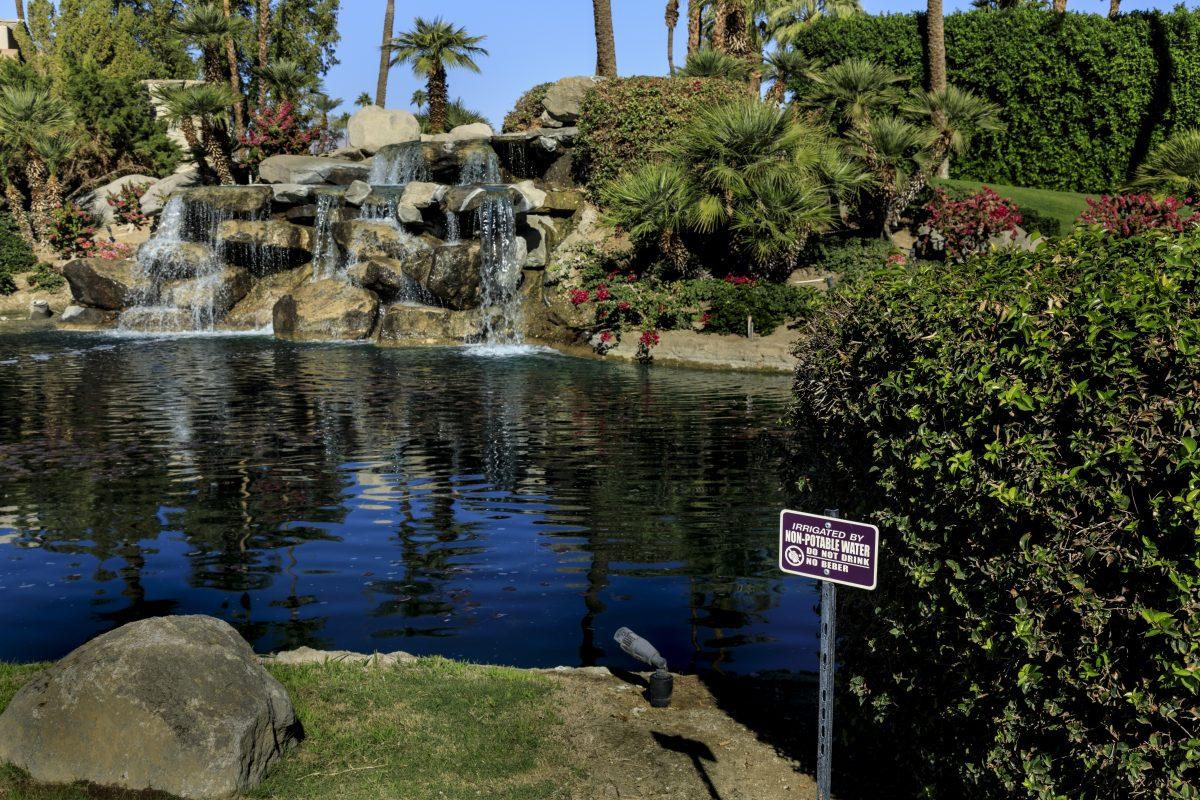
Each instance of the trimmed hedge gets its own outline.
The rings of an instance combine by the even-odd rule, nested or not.
[[[700,110],[747,97],[745,85],[717,79],[635,77],[605,81],[589,92],[583,104],[579,122],[580,134],[576,151],[576,164],[580,179],[594,191],[626,171],[632,171],[654,159],[659,148],[670,141],[677,131],[691,121]]]
[[[1200,784],[1200,392],[1200,227],[1183,234],[1120,239],[1086,228],[1038,253],[994,253],[951,268],[930,265],[888,270],[834,293],[823,312],[811,318],[797,347],[795,430],[797,479],[817,508],[831,506],[881,525],[885,555],[878,593],[846,593],[839,672],[849,732],[895,760],[885,767],[892,795],[943,798],[1196,798]]]
[[[1100,16],[1027,9],[958,13],[946,17],[946,47],[950,81],[994,101],[1000,108],[1006,131],[979,136],[965,155],[954,162],[954,177],[995,183],[1095,193],[1113,191],[1128,180],[1152,147],[1177,127],[1194,127],[1200,116],[1200,11],[1137,12],[1112,20]],[[814,25],[796,44],[799,49],[821,62],[836,63],[851,57],[871,58],[920,81],[925,77],[924,15],[859,16],[843,19],[825,18]]]

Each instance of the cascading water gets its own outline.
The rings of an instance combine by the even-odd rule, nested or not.
[[[461,228],[457,212],[446,210],[446,242],[452,244],[456,244],[461,242]]]
[[[467,154],[460,172],[459,185],[473,185],[496,184],[501,183],[501,172],[499,159],[494,151],[490,147],[481,149],[473,150]]]
[[[426,161],[423,148],[420,142],[414,142],[392,148],[386,148],[376,155],[368,182],[373,186],[393,186],[402,185],[415,181],[427,181],[429,177],[429,167]]]
[[[333,232],[335,218],[342,205],[342,195],[333,193],[323,193],[318,196],[314,236],[313,269],[313,282],[334,277],[339,271],[339,255]]]
[[[522,271],[517,244],[515,213],[508,187],[489,188],[478,212],[478,225],[482,246],[482,276],[481,306],[486,344],[492,346],[509,346],[523,344],[521,309],[521,299],[519,293]]]

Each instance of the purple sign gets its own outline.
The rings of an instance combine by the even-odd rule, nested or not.
[[[785,510],[780,516],[780,536],[779,565],[782,572],[873,591],[877,585],[879,548],[879,531],[875,526],[828,517]]]

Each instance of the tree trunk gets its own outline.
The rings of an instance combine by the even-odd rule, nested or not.
[[[943,0],[927,0],[927,40],[929,87],[931,92],[944,92],[948,85],[944,24]],[[949,162],[946,158],[938,167],[938,176],[944,178],[949,178]]]
[[[21,21],[25,21],[25,12],[24,7],[23,0],[15,0],[15,4],[16,16],[17,20]]]
[[[47,180],[48,174],[45,164],[39,158],[31,157],[27,160],[25,169],[31,197],[31,210],[30,217],[35,238],[41,241],[46,241],[52,229],[53,224],[52,213],[52,207],[48,192]]]
[[[203,147],[194,123],[193,119],[189,117],[184,117],[179,120],[179,128],[184,137],[202,175],[208,166]]]
[[[429,118],[430,132],[434,134],[444,133],[447,119],[448,93],[447,79],[445,68],[439,64],[429,75],[427,89],[429,109]]]
[[[242,96],[241,77],[236,46],[232,34],[226,38],[226,55],[228,63],[230,85],[238,98],[233,110],[234,114],[235,134],[239,138],[245,133],[244,103]],[[223,9],[226,20],[232,19],[231,0],[223,0]]]
[[[390,56],[389,45],[393,36],[394,26],[395,0],[387,0],[383,31],[383,41],[381,49],[375,104],[381,108],[386,107],[386,98],[390,65]]]
[[[5,195],[10,214],[22,239],[32,247],[35,242],[35,238],[29,215],[25,207],[25,198],[16,185],[6,179],[5,184]]]
[[[1067,0],[1053,0],[1053,7],[1054,11],[1061,14],[1066,12]]]
[[[771,88],[768,93],[768,100],[781,106],[785,104],[786,100],[786,84],[783,76],[777,76]]]
[[[611,8],[611,0],[593,0],[597,54],[596,75],[610,79],[617,77],[617,65],[615,45],[615,36]]]
[[[665,18],[667,30],[667,56],[670,76],[675,76],[676,70],[674,59],[674,50],[675,32],[680,16],[679,9],[679,0],[669,0],[667,4]]]
[[[703,0],[688,0],[688,55],[691,55],[701,48],[702,20],[702,15],[704,4]]]
[[[234,185],[235,181],[233,175],[231,162],[220,141],[218,133],[211,122],[203,121],[202,126],[204,150],[222,185]]]
[[[258,0],[257,20],[258,24],[257,40],[258,52],[258,66],[260,71],[265,70],[269,64],[268,45],[270,18],[270,0]],[[260,108],[267,106],[267,84],[260,76],[258,92],[258,104]]]
[[[1120,15],[1120,0],[1110,0],[1109,18],[1113,19]]]

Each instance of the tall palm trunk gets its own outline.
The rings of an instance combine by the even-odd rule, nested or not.
[[[615,36],[611,8],[611,0],[593,0],[597,54],[597,61],[596,74],[601,77],[612,78],[617,77],[617,65],[615,45]]]
[[[429,108],[429,118],[430,132],[435,134],[444,133],[447,119],[448,94],[447,77],[444,67],[439,62],[429,74],[427,88]]]
[[[929,63],[928,65],[930,92],[944,92],[947,86],[947,69],[943,4],[942,0],[927,0],[927,47]],[[938,177],[949,178],[949,161],[947,157],[938,167]]]
[[[702,22],[702,15],[704,4],[703,0],[688,0],[688,55],[691,55],[701,48]]]
[[[35,237],[41,241],[45,241],[48,237],[53,225],[53,201],[48,191],[48,172],[44,162],[35,157],[30,157],[26,163],[25,169],[31,197],[31,208],[30,217]]]
[[[381,108],[386,107],[386,98],[390,65],[390,52],[388,48],[393,36],[395,8],[395,0],[387,0],[383,31],[383,40],[381,50],[375,104]]]
[[[1121,0],[1110,0],[1109,18],[1112,19],[1117,17],[1120,13]]]
[[[1053,7],[1054,11],[1061,14],[1066,12],[1067,0],[1053,0]]]
[[[203,49],[202,55],[204,78],[206,82],[215,85],[228,81],[224,60],[218,48],[212,46]]]
[[[233,175],[231,162],[221,143],[219,130],[210,122],[204,119],[201,125],[204,151],[209,161],[217,175],[222,185],[234,185],[235,181]]]
[[[258,0],[257,20],[258,26],[257,34],[258,64],[260,72],[265,71],[269,64],[268,45],[270,18],[270,0]],[[267,96],[268,88],[265,81],[259,78],[258,99],[259,108],[267,106]]]
[[[667,56],[670,76],[675,76],[676,70],[674,56],[675,30],[678,24],[680,16],[680,7],[679,0],[669,0],[667,4],[665,15],[665,21],[667,29]]]
[[[244,105],[242,95],[241,79],[236,45],[231,34],[226,40],[226,53],[228,64],[230,86],[239,98],[234,107],[234,120],[236,136],[241,137],[245,130]],[[232,19],[231,0],[223,0],[223,9],[226,20]]]
[[[193,119],[190,117],[182,117],[178,123],[179,128],[193,156],[196,160],[202,174],[207,166],[207,161],[203,147]]]
[[[16,16],[18,21],[25,21],[25,12],[24,7],[23,0],[15,0]]]
[[[19,188],[10,181],[5,180],[5,195],[10,215],[17,227],[18,233],[25,242],[31,246],[35,243],[35,238],[29,215],[25,208],[25,199]]]

